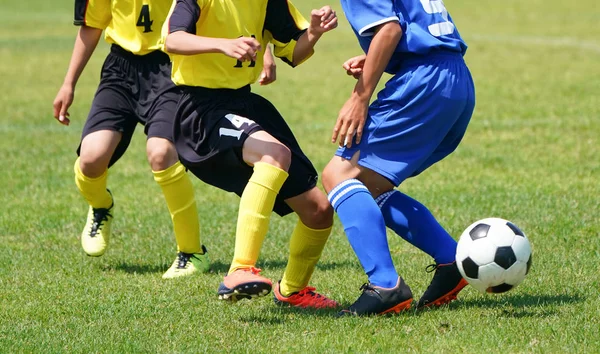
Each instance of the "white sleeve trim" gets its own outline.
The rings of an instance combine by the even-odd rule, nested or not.
[[[375,27],[381,24],[394,21],[399,23],[399,19],[395,16],[391,17],[385,18],[369,24],[360,29],[358,32],[360,36],[367,37],[373,36],[373,31],[368,31]]]

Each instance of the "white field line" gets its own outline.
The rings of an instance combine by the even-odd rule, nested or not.
[[[556,37],[534,36],[506,35],[474,35],[465,36],[467,40],[483,41],[505,43],[513,43],[527,45],[537,45],[559,47],[575,48],[600,54],[600,43],[594,41],[582,40],[572,37]]]

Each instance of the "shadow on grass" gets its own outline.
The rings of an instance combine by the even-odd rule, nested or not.
[[[137,274],[158,273],[162,273],[166,271],[169,265],[145,264],[130,264],[125,262],[121,262],[115,265],[107,265],[101,268],[104,271],[111,271],[115,270],[129,274]]]
[[[329,262],[317,263],[316,269],[320,271],[324,271],[342,268],[352,269],[356,269],[361,266],[357,262],[351,261],[344,261],[340,262]],[[287,257],[286,259],[276,260],[269,259],[263,261],[259,260],[257,267],[263,269],[278,269],[283,272],[287,264]],[[215,273],[219,273],[224,275],[228,272],[230,265],[219,261],[211,262],[210,270]]]
[[[355,260],[345,260],[341,262],[332,261],[334,262],[321,262],[317,263],[316,268],[318,270],[324,270],[345,269],[349,269],[353,271],[357,269],[361,269],[361,267],[359,263]]]
[[[556,305],[573,304],[585,301],[587,298],[579,294],[565,294],[543,294],[539,295],[525,294],[513,294],[496,297],[491,295],[481,299],[474,299],[453,303],[454,307],[458,309],[463,308],[472,308],[476,307],[485,308],[490,308],[503,307],[501,310],[501,315],[507,317],[519,318],[532,317],[548,317],[556,314],[556,311],[548,307]]]
[[[240,318],[240,321],[249,322],[255,322],[265,324],[282,324],[286,323],[290,320],[288,317],[294,318],[301,317],[314,317],[335,318],[340,309],[302,309],[302,308],[274,305],[274,307],[269,309],[260,315],[254,315],[244,316]]]

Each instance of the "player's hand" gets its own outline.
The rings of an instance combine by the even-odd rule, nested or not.
[[[58,120],[62,124],[67,126],[70,124],[68,108],[70,107],[74,99],[74,91],[72,87],[65,85],[63,85],[60,89],[55,98],[53,104],[53,114],[54,118]]]
[[[334,127],[331,142],[334,143],[340,139],[338,143],[340,147],[344,146],[351,147],[354,140],[358,145],[360,142],[362,137],[363,129],[367,115],[369,102],[357,96],[353,95],[346,102],[341,109],[338,116],[337,121]]]
[[[221,50],[223,54],[241,61],[255,61],[256,59],[257,52],[260,51],[261,47],[260,43],[254,38],[250,37],[241,37],[234,39],[230,39],[224,40]]]
[[[331,30],[337,27],[338,23],[337,15],[334,10],[332,10],[330,6],[325,6],[320,9],[315,9],[311,11],[310,27],[312,32],[321,34]]]
[[[357,80],[362,74],[366,56],[365,54],[359,56],[353,57],[344,62],[342,66],[346,71],[347,75],[352,76]]]
[[[260,76],[258,81],[260,85],[268,85],[276,80],[276,67],[275,60],[270,50],[266,50],[263,59],[263,69]]]

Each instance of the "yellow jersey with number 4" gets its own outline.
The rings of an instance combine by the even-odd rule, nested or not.
[[[160,43],[161,29],[169,12],[172,2],[171,0],[75,0],[74,25],[83,25],[104,30],[107,43],[113,43],[137,55],[143,55],[161,49]]]

